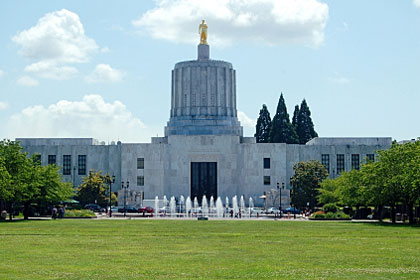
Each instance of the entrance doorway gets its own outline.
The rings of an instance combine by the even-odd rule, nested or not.
[[[191,197],[192,201],[196,196],[200,204],[202,199],[203,195],[205,195],[208,200],[212,195],[215,200],[217,199],[217,162],[191,162]]]

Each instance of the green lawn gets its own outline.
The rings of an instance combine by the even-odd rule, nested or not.
[[[73,220],[0,222],[0,279],[327,279],[420,279],[420,228],[416,227],[353,223],[346,222],[230,221],[208,221],[146,220]]]

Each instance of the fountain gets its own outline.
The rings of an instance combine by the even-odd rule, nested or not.
[[[155,209],[154,207],[155,217],[157,218],[159,214],[159,200],[158,196],[155,196],[155,203],[154,201]]]
[[[193,214],[194,212],[196,216],[197,215],[199,210],[198,208],[199,208],[198,200],[197,197],[194,197],[194,205]]]
[[[191,211],[192,205],[192,203],[189,195],[186,200],[186,216],[189,217],[192,215]]]
[[[232,199],[232,205],[234,217],[237,217],[239,211],[238,206],[237,196],[235,195]]]
[[[208,209],[207,199],[205,195],[203,195],[202,202],[202,216],[207,217],[208,217],[209,212]]]
[[[184,196],[182,195],[181,194],[180,199],[179,209],[178,213],[181,214],[181,217],[183,212],[184,214],[184,208],[185,210],[184,205]]]
[[[215,209],[214,200],[213,196],[210,197],[209,212],[210,216],[216,211],[214,211]]]
[[[224,213],[224,209],[222,201],[220,197],[218,197],[216,201],[216,215],[218,218],[222,218]]]
[[[170,209],[171,217],[175,217],[176,215],[176,203],[175,198],[173,195],[170,200]]]
[[[240,199],[240,217],[243,215],[245,215],[245,203],[243,195],[242,195]]]
[[[248,211],[249,213],[249,217],[251,217],[253,208],[254,208],[254,205],[252,197],[250,197],[249,200],[249,209],[248,207],[249,211]]]

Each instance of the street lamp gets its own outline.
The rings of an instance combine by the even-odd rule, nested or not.
[[[127,192],[127,188],[129,188],[129,182],[127,179],[127,183],[125,187],[124,185],[124,181],[122,181],[122,187],[124,190],[124,217],[126,217],[126,211],[127,213],[126,208]]]
[[[108,173],[106,180],[107,178],[107,182],[109,186],[109,217],[112,217],[112,213],[111,206],[112,206],[111,199],[112,192],[111,188],[111,184],[115,183],[115,175],[112,176],[112,181],[111,178]]]
[[[280,186],[278,181],[277,184],[277,189],[279,193],[279,215],[281,219],[281,191]]]

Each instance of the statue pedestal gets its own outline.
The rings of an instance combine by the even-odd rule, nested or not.
[[[205,44],[199,44],[198,47],[198,59],[199,61],[204,60],[209,60],[209,45]]]

